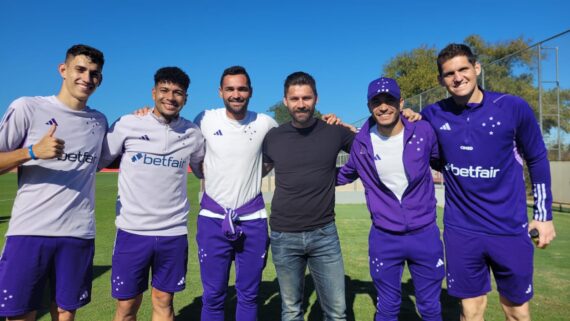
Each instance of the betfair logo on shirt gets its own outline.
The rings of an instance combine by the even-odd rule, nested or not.
[[[132,163],[136,163],[142,160],[142,164],[146,165],[166,167],[177,168],[184,168],[186,165],[186,160],[177,160],[173,158],[175,157],[169,156],[170,157],[164,156],[155,156],[149,155],[145,153],[138,153],[131,158]]]
[[[449,172],[456,176],[464,177],[477,178],[483,178],[487,179],[491,178],[495,178],[500,170],[493,167],[487,169],[480,166],[473,167],[472,165],[467,168],[463,168],[457,167],[453,164],[449,163],[445,165],[445,169]]]
[[[74,153],[63,153],[61,156],[57,157],[57,160],[84,163],[90,163],[88,164],[94,163],[97,158],[97,157],[87,152],[78,152]]]

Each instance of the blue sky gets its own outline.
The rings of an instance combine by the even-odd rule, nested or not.
[[[251,75],[254,91],[249,110],[264,112],[283,97],[283,79],[291,72],[302,70],[310,73],[316,78],[319,95],[318,109],[324,112],[333,112],[349,123],[366,116],[365,98],[367,83],[380,75],[382,66],[397,54],[425,44],[440,49],[450,42],[460,42],[469,34],[479,34],[487,41],[503,41],[523,36],[536,42],[569,29],[570,2],[566,0],[520,1],[483,0],[477,1],[364,1],[306,0],[274,1],[270,0],[216,1],[197,0],[179,1],[106,0],[92,1],[35,1],[0,1],[0,113],[4,113],[11,101],[21,96],[49,95],[58,93],[61,82],[56,67],[63,60],[66,49],[75,43],[85,43],[101,49],[105,54],[104,82],[90,100],[89,105],[105,113],[110,122],[140,106],[152,105],[151,92],[154,71],[163,66],[179,66],[190,75],[192,82],[189,91],[189,100],[181,114],[191,120],[202,110],[224,106],[217,94],[220,75],[226,67],[237,64],[245,66]]]

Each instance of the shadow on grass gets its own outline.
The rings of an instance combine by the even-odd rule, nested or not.
[[[12,216],[0,216],[0,224],[8,223],[11,217]]]
[[[276,278],[272,281],[262,281],[259,292],[258,302],[258,321],[269,321],[280,320],[281,306],[281,298],[279,292],[279,286]],[[374,306],[376,303],[376,292],[372,282],[368,281],[354,280],[345,275],[347,311],[347,321],[356,321],[354,313],[354,307],[356,296],[360,294],[368,295],[372,299]],[[414,289],[411,279],[402,284],[402,302],[399,320],[404,321],[421,321],[420,317],[417,313],[412,298],[414,295]],[[310,275],[306,275],[304,297],[302,305],[303,311],[309,311],[307,318],[308,321],[323,321],[323,314],[318,300],[311,304],[309,299],[315,290],[313,280]],[[458,300],[448,295],[446,290],[443,288],[441,296],[443,320],[459,320],[459,305]],[[200,315],[202,303],[202,296],[195,298],[193,302],[182,309],[175,319],[176,321],[191,320],[200,320]],[[237,294],[234,286],[229,286],[225,303],[225,321],[231,321],[235,320],[235,314],[237,303]],[[368,319],[373,319],[373,315]]]
[[[415,297],[415,292],[412,279],[409,279],[406,283],[402,283],[402,302],[399,317],[400,321],[408,320],[415,321],[421,321],[421,317],[417,314],[415,305],[411,297]],[[442,289],[440,299],[442,311],[442,320],[459,320],[460,316],[460,305],[458,299],[449,295],[446,289]]]
[[[49,281],[47,286],[45,287],[43,292],[41,308],[37,310],[37,315],[36,319],[40,319],[41,317],[50,313],[49,311],[50,303],[51,299]],[[109,270],[112,269],[110,265],[93,266],[93,280],[94,280],[101,276]]]
[[[280,319],[281,301],[277,279],[272,280],[274,281],[261,281],[258,298],[258,321],[274,321]],[[201,320],[200,316],[202,304],[202,296],[200,296],[195,298],[191,304],[181,309],[179,313],[175,318],[176,321],[195,320]],[[237,305],[237,295],[235,286],[229,286],[227,292],[225,303],[225,321],[232,321],[236,319],[235,313]]]

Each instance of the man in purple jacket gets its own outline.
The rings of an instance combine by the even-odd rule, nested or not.
[[[358,133],[353,143],[348,163],[340,169],[337,178],[337,185],[347,184],[360,177],[366,191],[366,200],[373,222],[369,236],[369,245],[370,271],[378,296],[375,316],[375,320],[397,320],[401,301],[401,277],[405,262],[407,263],[415,286],[418,310],[424,320],[442,320],[440,301],[441,284],[444,276],[443,248],[438,227],[436,223],[436,203],[433,180],[430,168],[430,161],[436,162],[438,158],[438,147],[435,134],[429,123],[422,121],[411,123],[400,117],[400,109],[403,105],[399,87],[395,80],[383,77],[370,82],[368,89],[368,106],[371,116]]]
[[[551,207],[550,173],[546,150],[539,127],[530,106],[521,98],[507,94],[485,91],[477,86],[477,80],[481,67],[468,46],[460,44],[450,44],[439,53],[437,60],[440,84],[445,87],[451,96],[425,108],[421,114],[436,131],[444,167],[443,173],[446,184],[446,198],[444,216],[447,269],[447,286],[450,294],[462,299],[462,320],[483,320],[487,299],[486,293],[491,290],[489,270],[494,273],[501,304],[507,320],[530,320],[528,301],[533,297],[533,246],[527,231],[536,228],[540,234],[537,246],[543,248],[552,241],[555,236]],[[534,209],[533,220],[529,224],[527,216],[525,185],[523,173],[523,159],[525,160],[530,174],[534,196]]]

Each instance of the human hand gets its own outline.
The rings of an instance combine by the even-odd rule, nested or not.
[[[538,232],[538,240],[537,247],[542,249],[549,245],[556,236],[555,228],[552,221],[538,221],[534,220],[530,222],[528,227],[529,231],[535,228]]]
[[[409,108],[406,108],[401,111],[402,116],[406,118],[407,120],[411,122],[415,122],[421,120],[422,118],[421,114],[419,113],[414,112],[413,110]]]
[[[42,137],[40,141],[32,145],[32,150],[35,157],[39,159],[50,159],[58,157],[62,155],[64,150],[65,144],[64,140],[54,137],[55,132],[57,128],[57,125],[53,124],[49,129],[47,133]]]
[[[138,116],[145,116],[151,112],[152,112],[152,109],[150,107],[146,106],[143,107],[134,111],[133,114],[133,115]]]
[[[321,119],[330,125],[338,125],[341,123],[341,119],[336,116],[335,114],[331,113],[327,114],[325,114],[321,116]]]

